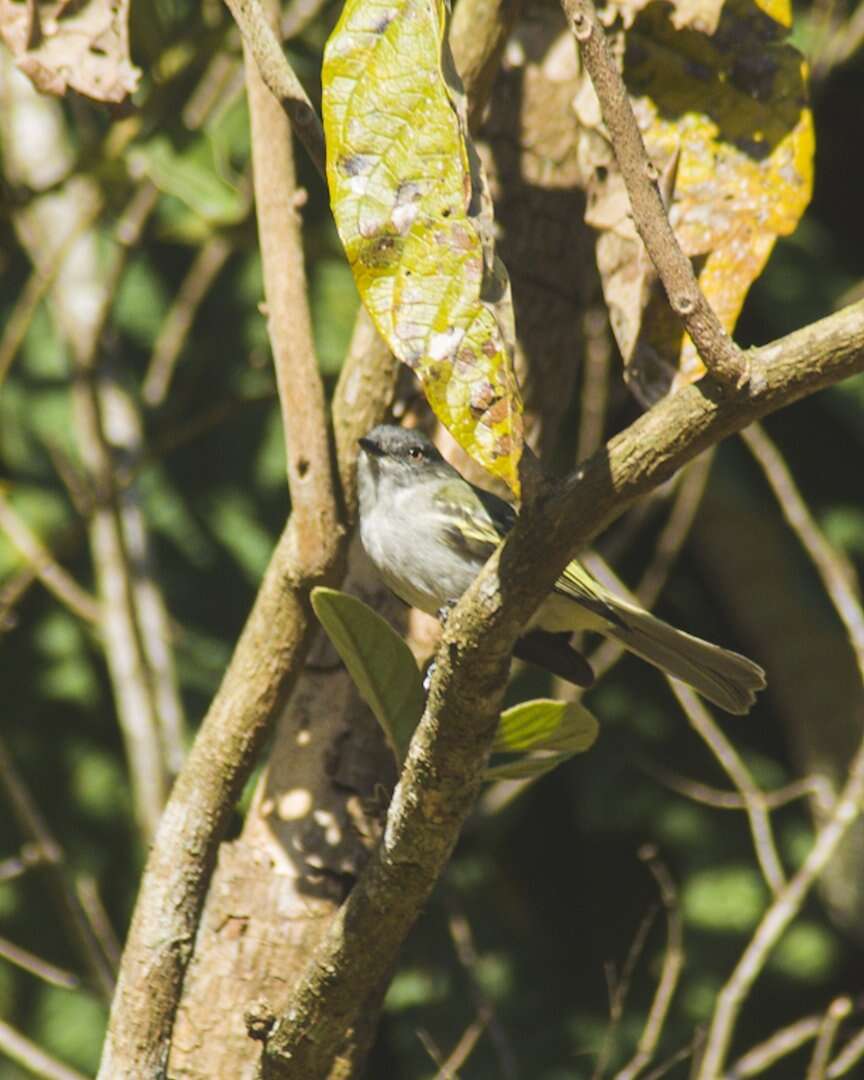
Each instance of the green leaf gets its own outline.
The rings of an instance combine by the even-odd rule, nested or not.
[[[508,753],[530,750],[545,750],[565,752],[569,755],[586,751],[595,743],[598,732],[598,723],[594,716],[579,704],[548,699],[538,699],[516,705],[502,713],[493,747],[493,753]]]
[[[413,655],[408,647],[383,618],[358,599],[333,589],[318,587],[312,591],[311,602],[317,616],[347,668],[361,695],[376,716],[400,764],[406,754],[411,737],[424,709],[425,697],[419,672]]]
[[[214,163],[212,147],[204,137],[196,139],[186,148],[178,151],[165,136],[159,135],[130,151],[130,166],[148,177],[163,193],[176,197],[192,209],[210,225],[226,225],[239,223],[246,217],[247,201],[241,192],[221,178]]]
[[[527,755],[517,760],[487,768],[484,773],[484,779],[488,782],[509,779],[536,779],[546,774],[573,756],[571,753]]]
[[[348,0],[327,46],[322,71],[324,127],[327,145],[327,175],[335,221],[363,303],[394,354],[415,371],[437,416],[473,458],[519,493],[518,466],[522,448],[521,404],[513,370],[514,333],[512,303],[506,270],[494,254],[491,201],[477,156],[469,145],[462,87],[446,44],[444,0]]]

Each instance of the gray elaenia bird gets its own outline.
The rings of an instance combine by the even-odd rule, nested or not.
[[[468,483],[441,455],[425,434],[391,425],[379,425],[361,439],[358,472],[361,539],[368,554],[390,589],[402,600],[434,616],[459,599],[516,519],[515,509],[496,496]],[[744,714],[751,708],[757,691],[765,687],[764,670],[747,658],[683,632],[606,590],[574,559],[561,575],[548,599],[541,606],[515,650],[516,655],[540,665],[579,685],[590,685],[594,676],[586,660],[568,645],[571,633],[577,630],[599,631],[618,640],[625,648],[686,684],[729,713]]]

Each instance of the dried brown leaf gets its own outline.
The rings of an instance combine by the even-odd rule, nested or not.
[[[130,62],[128,28],[129,0],[85,0],[81,3],[65,0],[41,4],[34,0],[24,3],[13,0],[0,0],[0,34],[13,55],[17,66],[41,92],[61,96],[70,89],[97,102],[122,103],[136,88],[141,72]]]

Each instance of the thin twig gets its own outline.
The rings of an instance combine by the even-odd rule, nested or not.
[[[470,924],[464,912],[453,908],[448,919],[448,929],[458,959],[469,980],[477,1011],[478,1023],[482,1020],[477,1038],[488,1025],[490,1037],[498,1056],[499,1074],[503,1080],[515,1080],[517,1073],[516,1058],[510,1041],[498,1017],[493,1003],[484,990],[477,977],[478,957]],[[451,1065],[455,1049],[448,1060],[452,1068],[459,1068],[462,1063]],[[451,908],[455,901],[451,900]]]
[[[160,328],[142,387],[142,397],[147,404],[154,406],[161,404],[165,399],[176,364],[200,306],[231,253],[232,245],[223,235],[217,234],[208,239],[196,255],[180,286],[175,300]]]
[[[45,960],[33,953],[0,936],[0,958],[1,958],[57,988],[73,990],[80,988],[80,981],[76,975]]]
[[[724,1074],[724,1080],[742,1080],[762,1073],[783,1057],[794,1052],[817,1035],[822,1023],[822,1016],[818,1014],[804,1017],[776,1031],[767,1039],[753,1047],[738,1059]]]
[[[17,620],[14,610],[29,590],[39,579],[32,567],[28,566],[8,578],[0,587],[0,633],[8,632],[15,627]]]
[[[113,973],[118,971],[122,949],[103,903],[96,880],[92,875],[83,873],[76,876],[75,883],[75,890],[82,909],[95,936],[99,943],[102,953],[106,958]]]
[[[650,1063],[655,1053],[684,964],[683,937],[683,925],[674,883],[668,869],[659,859],[655,847],[647,844],[639,853],[641,859],[648,865],[658,885],[667,920],[667,942],[660,977],[645,1026],[635,1054],[629,1063],[616,1074],[616,1080],[634,1080]]]
[[[113,296],[131,246],[135,244],[159,194],[150,184],[136,190],[115,228],[116,243],[110,267],[103,272],[96,262],[94,249],[91,266],[101,303],[82,318],[74,307],[64,316],[65,304],[60,296],[61,323],[72,346],[74,360],[73,419],[80,453],[97,498],[89,522],[90,544],[103,611],[103,636],[105,652],[130,772],[136,818],[146,841],[152,841],[170,781],[159,730],[159,717],[139,609],[140,583],[147,576],[146,531],[134,493],[116,491],[116,446],[123,445],[124,458],[135,441],[135,416],[120,390],[111,386],[98,361],[101,338],[111,312]],[[129,543],[137,549],[134,560]]]
[[[284,110],[295,133],[304,145],[319,173],[325,175],[325,152],[323,127],[306,93],[286,59],[273,28],[265,17],[259,0],[225,0],[243,36],[244,44],[254,58],[261,78]]]
[[[658,185],[658,169],[648,158],[626,89],[608,44],[604,30],[591,0],[562,0],[562,7],[579,45],[583,62],[599,99],[601,111],[628,194],[635,224],[666,291],[671,308],[681,319],[707,369],[720,381],[733,387],[742,388],[749,379],[747,359],[726,332],[701,290],[689,259],[681,249],[668,219]]]
[[[256,65],[255,42],[275,40],[279,19],[279,6],[268,0],[265,13],[257,0],[231,0],[233,10],[255,9],[255,22],[242,24],[247,92],[250,114],[255,202],[268,320],[268,327],[281,409],[292,514],[296,517],[301,561],[311,564],[320,545],[320,535],[338,529],[338,516],[333,481],[324,390],[317,359],[311,321],[299,209],[301,203],[296,185],[291,126]],[[287,60],[279,69],[287,69]]]
[[[19,828],[24,836],[39,853],[39,864],[44,866],[62,915],[83,960],[103,998],[110,1000],[114,990],[114,973],[109,960],[101,949],[99,937],[69,880],[62,849],[50,830],[23,780],[16,770],[11,757],[0,738],[0,786],[5,794]]]
[[[713,719],[709,711],[694,691],[676,680],[669,680],[672,690],[685,712],[691,724],[712,752],[739,792],[744,802],[758,862],[764,878],[776,898],[786,883],[786,877],[778,854],[764,794],[753,779],[733,745]]]
[[[582,319],[583,338],[585,342],[584,351],[577,450],[576,459],[581,461],[593,454],[602,443],[606,420],[612,357],[612,351],[609,333],[608,312],[599,303],[588,308]]]
[[[825,1080],[827,1068],[830,1060],[832,1050],[840,1024],[851,1013],[853,1005],[852,1001],[847,995],[833,1000],[822,1018],[809,1064],[805,1080]]]
[[[82,235],[92,226],[101,209],[101,202],[95,201],[72,229],[55,248],[51,249],[50,255],[36,266],[17,299],[14,307],[6,322],[0,342],[0,387],[4,381],[40,304],[54,284],[72,249]]]
[[[627,997],[635,970],[659,911],[659,905],[654,904],[642,918],[629,948],[620,976],[616,980],[614,966],[610,961],[606,965],[606,977],[609,995],[609,1018],[592,1074],[592,1080],[600,1080],[604,1077],[613,1045],[613,1038],[622,1018]]]
[[[45,860],[44,854],[38,845],[31,843],[23,844],[17,855],[5,858],[0,863],[0,882],[12,881],[24,875],[31,870],[44,864]]]
[[[88,1080],[81,1073],[57,1060],[10,1025],[0,1019],[0,1052],[29,1072],[42,1080]]]
[[[30,564],[36,576],[50,592],[76,616],[86,621],[99,624],[101,620],[101,609],[97,600],[77,583],[73,577],[59,565],[48,550],[6,499],[0,490],[0,526],[12,543]]]
[[[642,767],[646,773],[669,789],[692,800],[717,809],[734,810],[747,810],[747,802],[739,792],[726,791],[680,775],[655,762],[642,761]],[[834,799],[825,777],[814,775],[795,781],[769,792],[759,791],[754,801],[768,810],[775,810],[805,796],[815,796],[821,805],[830,806]]]
[[[777,500],[785,519],[809,555],[828,595],[844,625],[864,683],[864,611],[856,589],[854,571],[842,554],[829,542],[813,518],[781,454],[760,424],[754,424],[740,434],[759,465]]]
[[[831,1080],[847,1075],[852,1068],[864,1057],[864,1027],[856,1035],[849,1039],[828,1068],[826,1075]]]
[[[783,933],[798,913],[808,893],[817,880],[851,826],[864,810],[864,739],[850,764],[848,778],[831,814],[820,829],[804,863],[770,904],[728,981],[720,992],[708,1033],[705,1051],[698,1074],[698,1080],[714,1080],[721,1074],[739,1012],[754,982],[761,972],[772,950]]]
[[[446,1059],[441,1065],[435,1080],[458,1080],[458,1070],[465,1064],[487,1026],[490,1018],[489,1012],[481,1010],[475,1020],[467,1027]]]

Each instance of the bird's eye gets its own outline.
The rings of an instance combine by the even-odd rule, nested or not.
[[[408,450],[409,457],[415,460],[421,460],[423,457],[423,452],[422,448],[415,446],[411,446]]]

